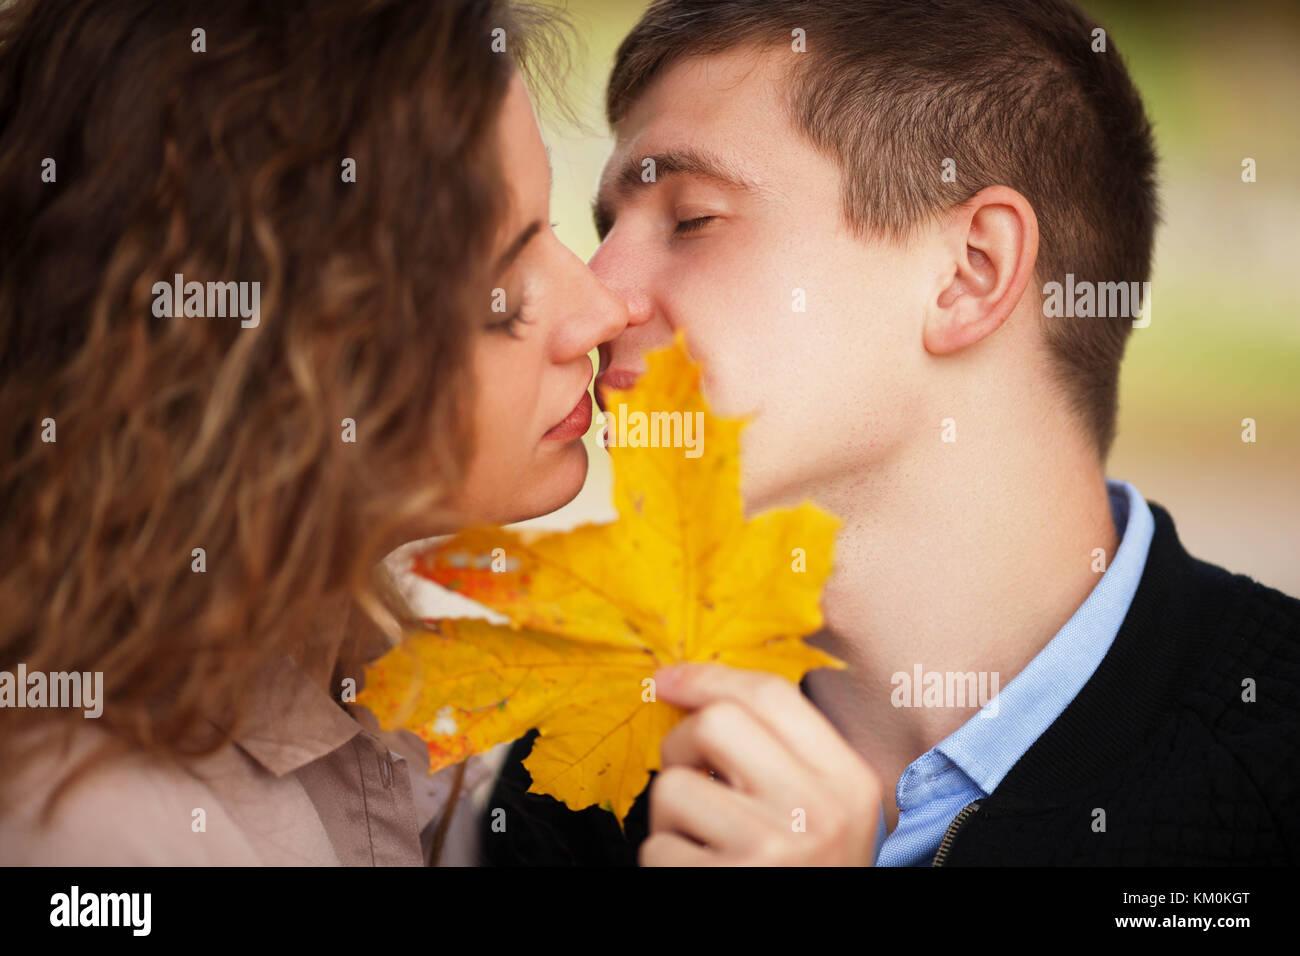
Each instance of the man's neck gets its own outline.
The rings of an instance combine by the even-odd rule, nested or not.
[[[1028,410],[999,441],[990,433],[963,435],[959,441],[919,447],[864,479],[861,475],[824,490],[817,498],[845,521],[836,543],[835,570],[824,591],[825,630],[811,641],[846,661],[848,670],[815,670],[806,678],[809,695],[881,777],[886,821],[891,832],[896,822],[895,787],[905,767],[965,723],[979,707],[893,707],[893,674],[921,672],[985,672],[1004,688],[1073,615],[1099,581],[1093,549],[1102,548],[1108,565],[1118,544],[1101,466],[1083,441],[1071,443],[1052,433],[1042,417]],[[1037,448],[1033,455],[1016,459],[1008,449]]]

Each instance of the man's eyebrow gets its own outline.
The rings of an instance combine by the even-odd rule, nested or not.
[[[743,173],[737,166],[714,154],[688,147],[683,147],[641,157],[629,157],[616,177],[615,186],[621,193],[644,183],[643,174],[646,169],[646,160],[652,160],[656,179],[675,174],[688,174],[715,180],[724,185],[747,190],[758,190],[758,185]]]
[[[712,153],[688,147],[684,147],[639,157],[629,157],[618,171],[609,179],[610,189],[602,188],[593,205],[593,215],[598,233],[602,236],[612,224],[612,202],[640,186],[649,185],[643,177],[648,169],[653,169],[655,182],[676,174],[692,175],[712,180],[727,187],[752,192],[764,192],[763,187],[746,175],[739,167]],[[647,160],[653,161],[653,166],[647,166]]]
[[[540,220],[534,220],[521,231],[502,254],[497,263],[495,273],[498,275],[506,270],[518,256],[536,234],[540,231],[542,224]]]

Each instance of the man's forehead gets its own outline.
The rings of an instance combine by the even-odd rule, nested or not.
[[[797,62],[789,52],[773,47],[744,44],[714,52],[689,54],[672,60],[658,68],[626,107],[622,118],[637,125],[645,125],[645,115],[672,112],[687,114],[713,111],[720,105],[735,105],[746,100],[769,99],[785,89]]]
[[[737,165],[750,152],[759,160],[765,151],[756,140],[794,131],[782,92],[789,60],[762,47],[740,46],[719,52],[689,56],[663,67],[630,104],[625,114],[612,128],[616,144],[603,172],[614,177],[632,160],[691,151],[714,157],[730,157]]]

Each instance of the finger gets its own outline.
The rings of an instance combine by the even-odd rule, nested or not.
[[[727,698],[710,704],[684,717],[665,737],[660,746],[662,766],[706,767],[717,770],[728,783],[745,793],[758,797],[773,796],[791,790],[793,784],[810,776],[812,771],[743,706]]]
[[[662,832],[650,835],[642,842],[638,851],[638,865],[645,867],[682,866],[710,866],[719,865],[720,861],[713,852],[676,833]]]
[[[764,816],[748,796],[681,766],[665,770],[658,774],[650,790],[650,833],[674,832],[692,839],[718,852],[739,854],[754,841],[756,835],[771,827],[771,821]]]
[[[709,663],[689,663],[659,670],[655,676],[657,697],[689,710],[697,710],[712,702],[727,699],[738,702],[763,723],[789,750],[814,768],[841,766],[844,760],[859,759],[830,722],[800,691],[798,686],[777,675]]]

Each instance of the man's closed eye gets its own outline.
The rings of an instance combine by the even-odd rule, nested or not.
[[[677,222],[674,232],[677,236],[696,232],[705,226],[716,217],[712,216],[703,216]]]

